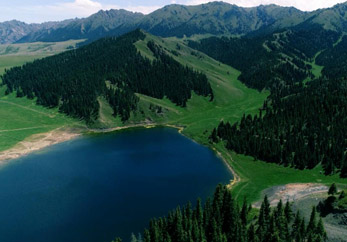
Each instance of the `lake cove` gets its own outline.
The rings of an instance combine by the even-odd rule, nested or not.
[[[190,201],[195,205],[197,197],[204,199],[212,194],[217,184],[230,182],[232,175],[223,162],[211,150],[192,141],[179,134],[174,128],[153,128],[151,129],[136,129],[94,136],[87,136],[53,146],[25,157],[12,161],[0,169],[0,241],[5,242],[31,241],[40,242],[82,241],[87,242],[103,241],[110,242],[117,235],[128,241],[132,232],[136,234],[143,231],[148,225],[150,218],[166,215],[171,210]]]

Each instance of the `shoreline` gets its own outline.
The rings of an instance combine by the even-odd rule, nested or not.
[[[0,165],[6,164],[12,160],[25,156],[53,145],[72,140],[82,136],[85,134],[96,134],[109,133],[124,130],[135,128],[153,128],[162,126],[163,127],[168,127],[177,129],[181,135],[184,128],[185,127],[168,124],[142,123],[138,123],[140,124],[135,124],[105,129],[87,129],[79,128],[81,129],[76,129],[61,127],[45,133],[40,133],[32,135],[21,141],[12,147],[6,150],[0,152]]]
[[[12,147],[6,150],[0,152],[0,165],[6,164],[12,160],[28,155],[31,153],[53,145],[67,141],[80,137],[83,134],[80,132],[76,132],[76,129],[61,127],[45,133],[40,133],[32,135],[21,141]]]
[[[146,128],[165,127],[177,129],[178,133],[195,142],[199,144],[199,145],[203,145],[196,141],[191,137],[189,137],[183,134],[184,126],[175,125],[171,124],[161,124],[155,123],[148,122],[144,123],[133,124],[111,128],[103,129],[85,129],[81,128],[79,129],[65,128],[63,127],[44,133],[35,134],[18,143],[11,148],[0,152],[0,166],[8,163],[12,160],[17,159],[48,147],[57,144],[75,139],[84,135],[85,134],[103,134],[136,128]],[[239,182],[242,181],[240,177],[234,170],[228,161],[226,157],[212,145],[204,145],[205,146],[210,149],[222,160],[226,167],[232,174],[233,178],[226,186],[230,189]],[[229,157],[232,163],[233,161],[232,157]]]
[[[232,167],[230,163],[228,161],[226,157],[224,157],[222,153],[215,148],[215,147],[212,146],[210,147],[224,163],[227,167],[228,170],[232,173],[233,177],[233,178],[227,186],[230,190],[234,186],[241,181],[241,179],[240,177],[235,171]],[[234,161],[230,155],[229,157],[232,163]]]

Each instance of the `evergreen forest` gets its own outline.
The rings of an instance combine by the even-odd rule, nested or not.
[[[302,169],[311,169],[321,164],[326,175],[340,172],[340,177],[347,177],[347,165],[346,156],[347,98],[346,79],[347,75],[345,58],[347,38],[343,37],[339,40],[341,34],[323,29],[314,25],[310,29],[297,27],[263,36],[237,38],[215,37],[204,39],[199,42],[189,42],[190,46],[200,50],[225,63],[240,69],[242,73],[238,79],[247,85],[260,91],[266,88],[272,92],[257,115],[244,115],[241,121],[234,123],[222,121],[217,128],[212,131],[210,138],[211,142],[223,141],[228,149],[233,150],[238,153],[252,156],[256,159]],[[321,77],[315,77],[311,70],[311,62],[316,60],[317,64],[324,65]],[[315,53],[319,54],[317,58]]]
[[[150,221],[149,228],[145,230],[142,238],[141,234],[137,239],[133,234],[132,241],[141,242],[168,242],[172,241],[189,242],[208,242],[248,241],[252,242],[257,241],[269,242],[274,241],[295,241],[299,242],[308,241],[313,241],[317,242],[326,240],[326,232],[322,220],[313,206],[310,218],[307,223],[298,210],[295,214],[289,202],[284,204],[280,200],[276,207],[271,208],[267,197],[265,196],[260,208],[259,214],[254,213],[252,208],[245,200],[241,208],[237,203],[232,196],[231,191],[226,186],[218,185],[211,200],[209,197],[203,205],[199,198],[194,209],[190,203],[171,212],[165,217],[154,219]],[[119,237],[116,242],[122,241]]]
[[[114,116],[119,115],[123,121],[128,120],[130,113],[137,108],[138,97],[134,93],[139,93],[160,99],[166,97],[177,105],[185,107],[187,101],[191,96],[192,90],[199,95],[213,97],[212,89],[205,75],[180,64],[153,43],[149,43],[149,48],[154,52],[156,59],[152,61],[142,56],[137,50],[134,43],[145,38],[145,34],[140,30],[136,30],[120,37],[105,38],[83,47],[39,60],[6,71],[2,77],[3,85],[7,86],[6,94],[16,91],[17,97],[37,98],[37,103],[50,108],[59,107],[60,111],[70,116],[92,122],[98,118],[99,110],[98,98],[104,96],[114,110]]]

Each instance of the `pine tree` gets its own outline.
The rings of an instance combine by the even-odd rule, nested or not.
[[[302,221],[299,210],[297,213],[296,213],[292,227],[291,237],[296,241],[299,242],[302,240],[302,236],[300,232],[301,232],[300,229],[301,229]]]
[[[307,228],[307,234],[314,234],[316,231],[316,208],[317,207],[313,206],[309,222]]]
[[[151,242],[151,238],[150,233],[146,228],[144,231],[144,242]]]
[[[131,236],[131,242],[138,242],[138,241],[135,235],[132,233]]]
[[[330,187],[328,191],[328,194],[331,195],[335,195],[337,192],[337,188],[335,183],[333,183]]]
[[[246,197],[245,196],[243,203],[243,205],[241,211],[241,215],[240,215],[242,223],[244,224],[242,225],[246,225],[247,223],[248,210],[248,206]]]
[[[327,239],[327,235],[325,230],[324,227],[323,223],[322,218],[320,218],[316,228],[316,234],[320,236],[319,237],[324,241]]]
[[[214,128],[209,138],[212,143],[217,143],[218,141],[217,132],[216,128]]]
[[[247,235],[247,240],[250,241],[257,241],[256,235],[255,233],[255,229],[253,224],[251,224],[248,230]]]
[[[292,221],[293,213],[291,209],[289,201],[287,201],[285,207],[284,212],[288,223],[290,223]]]

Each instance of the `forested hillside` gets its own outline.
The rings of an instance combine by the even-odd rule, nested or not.
[[[212,89],[205,75],[183,66],[166,54],[154,43],[150,43],[149,46],[156,56],[155,60],[151,61],[140,54],[134,46],[135,42],[146,37],[140,29],[118,38],[110,38],[102,39],[87,46],[50,57],[7,70],[2,77],[4,85],[8,85],[6,93],[16,92],[18,97],[37,98],[37,103],[47,107],[59,107],[60,111],[72,116],[91,122],[97,118],[99,109],[98,97],[104,96],[112,107],[115,115],[120,115],[123,121],[128,119],[131,111],[137,107],[138,98],[133,94],[136,92],[160,99],[165,96],[177,105],[184,107],[191,96],[191,92],[195,91],[198,95],[213,97]]]
[[[284,30],[263,36],[235,38],[221,37],[223,38],[214,37],[203,39],[198,42],[193,41],[189,41],[189,46],[207,54],[215,59],[232,66],[242,71],[239,80],[243,82],[248,86],[260,90],[264,88],[270,89],[281,84],[288,85],[292,85],[297,82],[301,82],[308,77],[312,76],[311,69],[312,67],[308,64],[318,51],[331,47],[338,39],[340,34],[333,31],[328,31],[317,25],[312,25],[309,29],[295,28]]]
[[[316,61],[316,63],[325,67],[323,70],[323,74],[329,78],[346,78],[347,68],[347,37],[346,35],[342,37],[340,42],[338,43],[333,47],[329,48],[324,51],[318,56]]]
[[[178,207],[175,211],[173,211],[166,217],[155,219],[151,221],[148,229],[144,231],[143,241],[147,242],[178,241],[212,241],[216,242],[239,241],[267,241],[325,241],[326,235],[322,220],[318,217],[315,206],[312,210],[310,220],[306,224],[299,211],[294,215],[291,206],[288,202],[284,205],[281,200],[275,208],[271,208],[266,196],[260,208],[258,217],[252,211],[252,209],[245,200],[241,208],[233,198],[229,189],[221,185],[216,188],[213,199],[208,199],[203,205],[199,199],[194,209],[189,203],[182,208]],[[133,241],[142,241],[142,237],[138,239],[133,235]],[[115,242],[121,241],[120,239],[116,239]]]
[[[306,25],[274,33],[270,35],[245,38],[215,38],[204,39],[199,42],[189,42],[190,46],[200,50],[221,61],[242,70],[240,80],[249,86],[260,90],[264,88],[271,90],[271,94],[257,116],[244,116],[240,122],[232,124],[225,122],[221,122],[217,129],[213,130],[211,137],[212,142],[225,141],[226,147],[239,153],[253,156],[257,159],[302,169],[307,168],[312,169],[321,163],[326,174],[333,174],[339,172],[344,177],[347,169],[346,152],[347,115],[346,110],[347,105],[346,94],[346,73],[345,67],[346,37],[341,39],[341,33],[325,30],[317,25],[313,25],[308,29]],[[323,51],[317,58],[317,64],[324,65],[322,78],[303,84],[303,80],[315,79],[311,70],[316,54]]]
[[[346,177],[347,171],[346,147],[347,119],[347,102],[346,98],[347,92],[347,84],[346,80],[330,80],[320,79],[310,82],[307,87],[299,86],[295,86],[286,92],[289,95],[283,95],[283,93],[275,93],[265,102],[264,107],[259,114],[253,117],[249,115],[243,117],[241,121],[233,124],[221,122],[217,129],[214,130],[211,138],[215,143],[220,139],[226,141],[226,147],[239,153],[250,155],[258,159],[273,163],[277,163],[302,169],[307,168],[311,169],[321,163],[326,174],[331,174],[341,171],[341,176]]]

